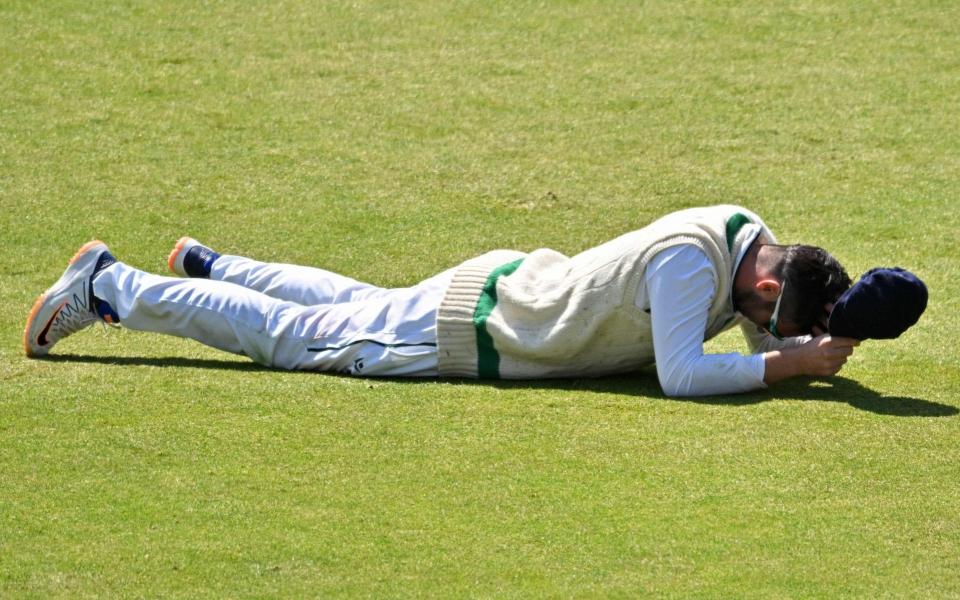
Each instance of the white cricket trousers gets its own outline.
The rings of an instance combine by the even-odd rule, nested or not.
[[[153,275],[118,262],[102,270],[93,280],[93,295],[111,305],[126,328],[190,338],[225,351],[246,355],[258,363],[285,369],[319,370],[371,376],[437,376],[436,320],[438,307],[454,273],[451,269],[410,288],[384,289],[317,268],[257,262],[243,257],[223,255],[213,263],[210,279],[176,278]]]

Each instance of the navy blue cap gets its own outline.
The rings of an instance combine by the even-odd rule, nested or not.
[[[895,339],[917,322],[927,306],[928,292],[924,283],[915,274],[900,268],[874,268],[867,272],[837,300],[829,318],[829,335],[859,339]]]

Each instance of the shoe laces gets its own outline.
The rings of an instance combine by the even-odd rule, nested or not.
[[[90,306],[89,299],[74,292],[71,300],[66,303],[60,311],[51,327],[51,332],[56,332],[60,337],[64,337],[86,327],[98,319],[95,313]]]

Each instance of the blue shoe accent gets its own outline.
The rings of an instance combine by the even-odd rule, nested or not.
[[[192,238],[185,236],[179,239],[167,259],[168,266],[172,272],[182,277],[205,278],[210,278],[212,265],[221,255]]]
[[[220,254],[205,246],[199,244],[189,249],[185,254],[183,258],[183,268],[189,277],[209,278],[212,266],[215,260],[219,258]]]
[[[101,253],[98,259],[91,277],[92,280],[99,272],[117,262],[117,260],[108,250]]]
[[[93,292],[93,281],[99,272],[118,261],[109,251],[103,251],[99,257],[90,278],[89,287],[89,295],[92,300],[92,305],[96,314],[104,321],[111,324],[116,324],[120,322],[119,316],[113,308],[106,302],[96,297]]]
[[[93,305],[98,316],[107,323],[112,324],[117,324],[121,322],[119,316],[109,303],[93,296]]]

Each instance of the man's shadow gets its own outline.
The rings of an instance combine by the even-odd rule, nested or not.
[[[885,396],[848,378],[837,376],[827,379],[799,378],[779,383],[766,390],[734,395],[670,398],[665,396],[660,388],[655,370],[645,369],[634,376],[621,376],[590,379],[484,382],[471,379],[465,382],[476,385],[491,385],[505,389],[533,388],[578,391],[583,390],[622,395],[642,395],[650,397],[661,397],[666,400],[735,407],[757,404],[775,399],[785,400],[844,402],[855,408],[882,415],[920,417],[948,417],[960,413],[960,409],[954,406],[908,396]]]
[[[694,402],[713,404],[745,404],[756,403],[776,398],[809,401],[844,402],[855,408],[882,415],[909,417],[948,417],[960,413],[960,409],[954,406],[907,396],[891,396],[883,395],[852,380],[844,377],[835,376],[828,379],[798,379],[777,384],[774,388],[757,393],[740,396],[693,398],[685,399]]]
[[[206,359],[179,357],[104,356],[100,356],[77,354],[57,354],[38,357],[33,360],[53,362],[76,363],[93,363],[111,366],[144,366],[164,368],[197,368],[249,372],[283,372],[281,370],[261,365],[250,361],[240,360]]]
[[[736,407],[756,404],[775,399],[844,402],[853,407],[880,415],[922,417],[948,417],[960,413],[960,409],[954,406],[907,396],[885,396],[848,378],[835,376],[828,379],[799,378],[777,384],[774,388],[746,394],[684,398],[668,398],[662,394],[654,369],[646,369],[630,376],[567,379],[514,380],[440,379],[462,385],[494,387],[500,389],[548,389],[634,396],[661,397],[667,400]],[[175,357],[118,357],[63,354],[48,356],[41,359],[53,362],[79,362],[118,366],[139,366],[195,368],[253,372],[284,372],[277,369],[242,360],[202,359]],[[376,378],[376,380],[415,385],[419,382],[435,380],[416,378]],[[307,370],[294,373],[313,374]]]

